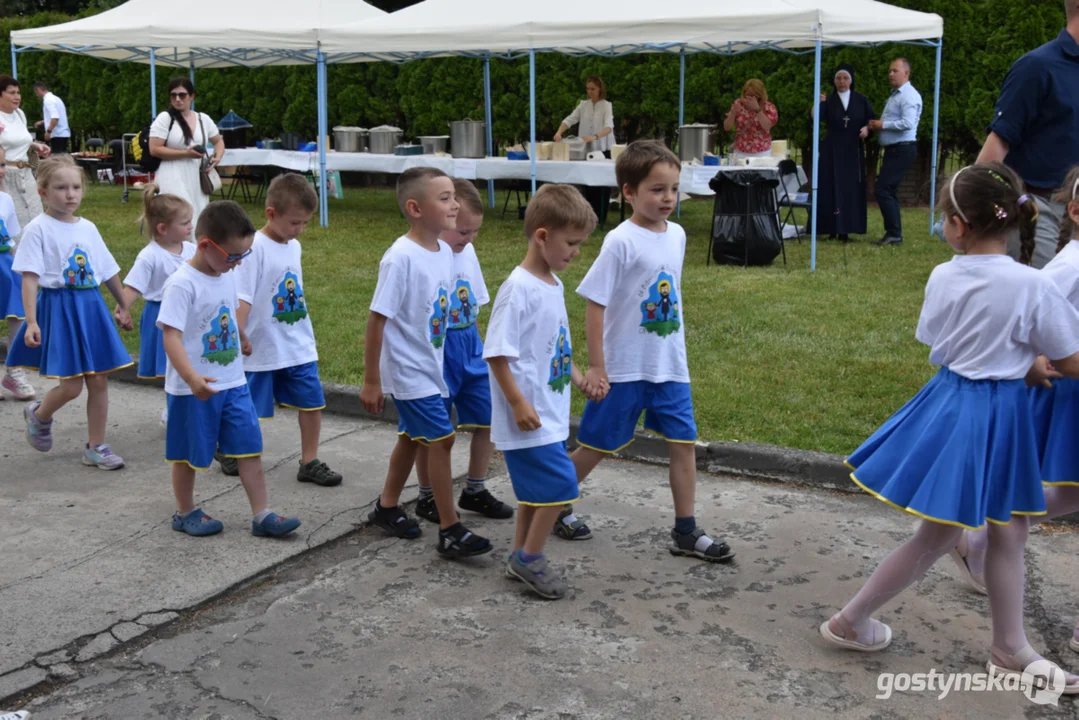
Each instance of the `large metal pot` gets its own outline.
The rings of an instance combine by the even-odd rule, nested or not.
[[[596,141],[587,141],[575,136],[567,136],[562,139],[569,147],[569,159],[572,161],[584,161],[589,153],[595,150]]]
[[[348,152],[353,153],[366,151],[367,147],[367,130],[359,127],[337,126],[333,128],[334,147],[337,152]]]
[[[714,153],[717,139],[716,126],[707,124],[692,124],[679,127],[679,158],[683,161],[690,161],[695,159],[702,162],[706,153]]]
[[[445,135],[439,136],[419,136],[418,139],[423,148],[423,154],[429,154],[444,153],[448,152],[450,136]]]
[[[403,131],[399,128],[388,126],[379,126],[368,131],[369,145],[370,152],[374,154],[394,154],[396,148],[401,142]]]
[[[449,123],[450,129],[450,144],[452,155],[457,158],[481,158],[486,157],[485,123],[481,121],[473,121],[469,119],[461,121],[454,121]]]

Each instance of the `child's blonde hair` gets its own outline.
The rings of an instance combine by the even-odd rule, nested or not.
[[[1063,204],[1065,208],[1061,222],[1057,250],[1058,254],[1071,240],[1076,238],[1079,227],[1072,221],[1068,209],[1073,202],[1079,202],[1079,165],[1070,171],[1063,184],[1052,197],[1053,201]]]
[[[159,224],[168,225],[175,221],[178,215],[185,210],[193,212],[191,205],[182,197],[172,194],[161,193],[160,188],[157,184],[149,183],[143,189],[144,212],[138,222],[149,224],[148,236],[152,239],[157,240],[157,228]]]
[[[464,207],[474,214],[482,217],[484,210],[482,199],[474,184],[468,180],[459,178],[455,178],[453,181],[456,198],[459,204]]]
[[[583,231],[590,234],[599,222],[594,211],[575,186],[561,184],[549,184],[541,187],[527,204],[524,222],[526,235],[531,240],[538,229],[543,228],[549,231],[556,231],[570,228]]]
[[[65,154],[51,157],[41,162],[36,171],[38,188],[43,190],[47,189],[52,178],[57,172],[66,169],[79,169],[75,163],[71,156]]]

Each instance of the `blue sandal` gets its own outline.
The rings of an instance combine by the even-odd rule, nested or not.
[[[184,517],[180,517],[179,513],[175,513],[172,520],[172,529],[195,537],[213,535],[223,531],[223,523],[205,514],[201,508],[196,508]]]
[[[252,520],[252,535],[259,537],[283,537],[293,532],[301,525],[301,521],[297,518],[284,517],[272,512],[260,522]]]

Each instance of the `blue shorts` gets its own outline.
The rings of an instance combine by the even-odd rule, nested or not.
[[[254,457],[262,454],[263,444],[257,416],[248,386],[242,386],[218,392],[206,401],[201,401],[192,395],[179,396],[167,394],[168,423],[166,430],[166,460],[171,463],[186,463],[197,471],[210,469],[217,448],[226,456],[235,458]]]
[[[398,435],[404,435],[414,441],[424,445],[440,441],[455,435],[455,430],[451,424],[449,412],[444,398],[439,395],[410,400],[393,399],[399,415]]]
[[[276,404],[302,411],[315,411],[324,409],[326,404],[318,369],[318,361],[272,371],[252,372],[246,373],[247,381],[259,419],[270,419],[274,417],[274,408]]]
[[[584,447],[606,453],[617,452],[632,443],[637,423],[643,410],[645,414],[644,427],[671,442],[696,443],[697,435],[690,385],[686,383],[673,382],[655,383],[644,381],[612,383],[608,395],[599,403],[587,402],[577,436],[577,443]]]
[[[579,500],[579,490],[575,466],[569,456],[565,441],[545,445],[503,452],[515,494],[520,504],[536,506],[562,505]]]
[[[474,324],[466,328],[447,331],[444,360],[444,377],[450,396],[446,399],[447,407],[455,406],[457,414],[457,428],[489,428],[491,424],[491,394],[487,363],[483,359],[483,345],[477,328]]]

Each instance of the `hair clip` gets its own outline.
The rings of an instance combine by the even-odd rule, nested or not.
[[[989,175],[1002,184],[1011,186],[1010,184],[1004,176],[993,170],[988,170]]]
[[[1002,220],[1008,217],[1007,211],[1000,205],[994,204],[994,213],[996,218]]]
[[[1079,180],[1078,178],[1072,188],[1071,198],[1073,201],[1077,199],[1077,193],[1079,193]]]

